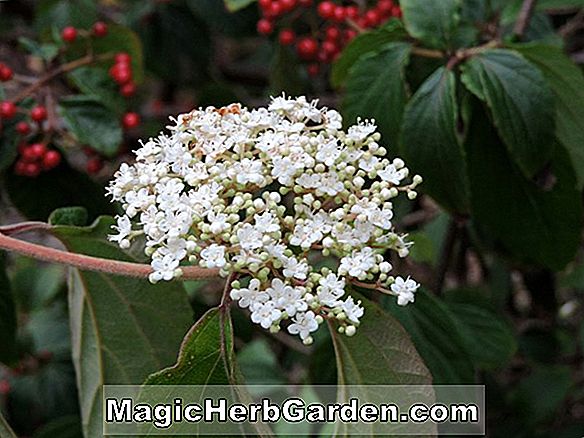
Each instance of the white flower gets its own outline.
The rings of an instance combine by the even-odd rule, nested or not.
[[[378,174],[383,180],[391,183],[395,185],[399,185],[403,179],[407,177],[408,173],[408,168],[403,168],[399,170],[392,164],[388,164],[385,168],[379,171]]]
[[[331,307],[336,307],[339,303],[339,299],[345,294],[345,281],[343,278],[339,279],[334,273],[329,273],[326,277],[322,277],[319,281],[320,286],[317,295],[320,302],[324,305]]]
[[[201,257],[204,262],[204,266],[208,268],[222,268],[226,265],[225,252],[225,247],[217,244],[213,244],[206,248],[201,251]]]
[[[399,306],[404,306],[411,302],[414,302],[415,298],[415,293],[420,285],[413,280],[409,277],[405,280],[401,277],[396,277],[395,282],[391,285],[391,289],[397,297],[397,302]]]
[[[307,276],[308,270],[308,264],[305,260],[300,261],[294,257],[287,257],[284,262],[284,268],[283,273],[285,277],[290,278],[295,278],[299,280],[305,280]]]
[[[171,254],[166,254],[168,255],[152,259],[151,265],[154,271],[148,276],[151,282],[155,283],[161,280],[171,280],[175,275],[176,271],[179,266],[179,261]]]
[[[319,325],[316,319],[316,315],[313,311],[309,311],[304,313],[299,313],[292,319],[293,323],[288,326],[288,332],[294,335],[298,334],[302,340],[307,339],[310,335],[310,333],[316,331]]]
[[[260,290],[261,285],[260,281],[254,278],[250,282],[247,288],[236,289],[232,289],[230,293],[230,297],[234,300],[238,301],[239,306],[243,308],[251,307],[255,304],[261,304],[267,302],[270,296],[265,292]]]
[[[132,224],[129,217],[125,216],[117,216],[117,225],[113,225],[112,228],[119,234],[113,235],[109,235],[108,238],[110,241],[117,242],[120,246],[122,248],[126,249],[130,247],[130,241],[128,238],[132,231]]]
[[[364,313],[364,309],[360,306],[361,302],[355,303],[353,297],[348,297],[342,304],[342,308],[348,320],[355,324],[358,324],[360,319]]]
[[[254,323],[261,325],[264,329],[268,329],[274,322],[278,321],[282,314],[280,310],[276,308],[274,302],[270,301],[265,303],[257,305],[252,311],[251,318]]]
[[[353,277],[360,278],[375,266],[375,255],[373,251],[370,247],[366,247],[361,250],[354,250],[352,254],[341,259],[341,263],[339,269],[339,273],[347,274]]]

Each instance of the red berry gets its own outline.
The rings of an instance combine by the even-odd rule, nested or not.
[[[402,11],[400,7],[401,6],[395,5],[392,9],[391,14],[392,16],[400,18],[402,17]]]
[[[9,101],[4,101],[0,102],[0,118],[9,119],[13,118],[15,115],[17,110],[16,106],[13,102]]]
[[[47,111],[45,107],[40,105],[33,107],[30,114],[32,120],[36,122],[40,122],[46,119],[47,117]]]
[[[347,18],[354,20],[358,18],[359,14],[359,8],[356,6],[347,6],[345,9]]]
[[[314,63],[313,64],[309,64],[307,67],[307,71],[309,75],[309,76],[313,77],[318,75],[320,71],[320,67],[318,64]]]
[[[23,150],[21,154],[23,160],[27,162],[35,162],[42,159],[47,151],[47,149],[45,145],[41,143],[35,143],[30,145]]]
[[[365,14],[365,16],[366,22],[369,27],[373,27],[379,24],[380,22],[380,15],[377,10],[373,9],[369,9]]]
[[[272,33],[274,29],[273,23],[270,20],[263,18],[257,22],[257,29],[258,33],[264,35],[268,35]]]
[[[23,164],[22,169],[23,170],[22,175],[30,177],[35,177],[39,175],[41,171],[41,166],[39,163],[29,162]]]
[[[280,32],[279,36],[279,40],[280,44],[285,45],[290,45],[294,43],[295,39],[295,33],[293,30],[289,29],[282,29]]]
[[[346,13],[346,9],[342,6],[336,6],[334,9],[333,15],[333,19],[338,22],[343,22],[346,18],[347,17]]]
[[[92,27],[93,33],[96,37],[102,37],[106,36],[108,32],[108,28],[107,24],[101,21],[97,21],[99,22],[94,23]]]
[[[120,87],[120,94],[125,97],[130,97],[134,95],[136,91],[136,87],[135,83],[130,81]]]
[[[10,392],[11,388],[11,386],[8,380],[4,379],[3,379],[1,380],[0,381],[0,395],[6,395]]]
[[[288,12],[294,9],[297,5],[297,1],[295,0],[280,0],[280,2],[283,12]]]
[[[137,127],[140,123],[140,117],[137,113],[133,112],[127,112],[123,117],[122,122],[123,126],[127,129],[131,129]]]
[[[341,36],[341,32],[338,27],[332,26],[328,26],[325,31],[326,37],[329,40],[333,41],[338,40]]]
[[[63,28],[61,35],[63,40],[67,42],[74,42],[77,36],[77,29],[71,26],[70,26]]]
[[[121,63],[117,63],[109,71],[110,75],[118,84],[122,85],[127,83],[132,80],[132,70],[129,64]]]
[[[61,155],[58,151],[54,150],[48,150],[44,155],[42,161],[43,167],[46,171],[52,169],[56,167],[60,164],[61,160]]]
[[[5,82],[11,80],[13,76],[13,73],[12,69],[4,64],[0,64],[0,81]]]
[[[327,40],[322,43],[322,50],[330,57],[334,56],[338,51],[338,47],[337,46],[334,42],[330,41]]]
[[[302,59],[307,60],[311,60],[315,58],[318,52],[318,45],[317,41],[313,38],[309,37],[304,37],[298,41],[296,48],[298,54]]]
[[[392,0],[379,0],[377,4],[377,9],[382,13],[387,15],[391,14],[394,5]]]
[[[303,7],[308,7],[312,6],[313,0],[298,0],[299,5]]]
[[[90,174],[95,174],[99,172],[103,167],[103,162],[100,158],[96,157],[97,158],[92,158],[87,162],[86,167],[86,171]]]
[[[270,6],[266,11],[266,15],[273,18],[277,17],[283,13],[284,9],[282,5],[279,1],[275,0],[273,0]]]
[[[348,42],[352,40],[358,35],[356,30],[354,29],[346,29],[344,32],[344,36],[346,41]]]
[[[114,60],[116,64],[120,64],[125,63],[130,64],[131,62],[131,55],[125,52],[120,52],[115,55]]]
[[[323,2],[319,4],[317,9],[318,13],[321,17],[325,19],[329,19],[332,18],[335,12],[335,8],[336,8],[335,4],[331,1],[323,1]]]
[[[264,11],[269,9],[271,5],[272,1],[273,0],[258,0],[259,7]]]
[[[18,160],[15,165],[14,170],[15,174],[22,176],[24,176],[25,172],[25,167],[27,163],[21,160]]]
[[[29,134],[31,129],[29,124],[23,121],[19,122],[18,122],[16,126],[16,131],[21,135],[25,135]]]

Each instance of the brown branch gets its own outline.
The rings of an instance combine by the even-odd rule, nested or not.
[[[445,57],[445,55],[442,51],[436,50],[427,49],[419,47],[412,47],[411,52],[413,54],[419,56],[428,58],[441,59]]]
[[[0,234],[0,249],[7,250],[31,257],[35,259],[47,262],[65,265],[85,270],[139,278],[147,278],[152,271],[152,266],[145,264],[126,262],[89,256],[60,250],[24,241],[10,237],[4,234]],[[219,276],[219,269],[208,269],[192,266],[182,267],[183,273],[181,279],[186,280],[211,278]],[[29,231],[34,228],[30,228],[27,230],[23,228],[17,232]]]
[[[76,69],[93,63],[110,59],[113,55],[108,53],[97,56],[93,56],[89,55],[62,65],[47,73],[17,95],[13,100],[14,102],[18,102],[32,94],[40,88],[60,75],[67,73]]]
[[[516,38],[520,40],[523,36],[529,25],[529,23],[534,13],[537,0],[524,0],[516,22],[514,28],[513,33]]]

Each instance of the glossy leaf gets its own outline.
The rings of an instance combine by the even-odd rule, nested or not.
[[[101,390],[103,384],[140,384],[151,373],[172,363],[181,340],[190,325],[192,316],[184,289],[180,283],[172,283],[153,285],[146,280],[75,270],[71,270],[69,291],[69,303],[73,342],[73,355],[79,389],[83,429],[86,436],[99,436],[102,429],[102,401]],[[53,234],[62,241],[69,251],[106,258],[129,261],[135,260],[105,238],[114,220],[102,218],[90,227],[53,227]]]
[[[397,145],[404,107],[406,103],[407,93],[403,70],[409,61],[410,45],[405,43],[388,43],[380,53],[366,55],[358,60],[350,69],[343,104],[344,120],[349,124],[354,124],[359,117],[364,118],[374,119],[382,135],[384,144]]]
[[[400,3],[403,13],[403,19],[407,30],[411,36],[422,41],[427,46],[436,48],[445,49],[450,47],[457,29],[460,20],[461,12],[461,0],[445,0],[429,2],[425,0],[402,0]]]
[[[423,175],[425,182],[421,188],[451,212],[463,213],[468,211],[468,186],[465,168],[464,153],[457,134],[457,123],[459,110],[456,98],[456,80],[453,72],[444,68],[439,68],[420,87],[406,106],[402,130],[402,148],[409,167],[416,173]]]
[[[86,209],[82,207],[66,207],[55,210],[51,214],[48,220],[49,224],[54,225],[62,225],[83,226],[87,224],[88,220],[88,213]]]
[[[231,12],[235,12],[248,6],[256,2],[258,0],[224,0],[225,5],[227,9]]]
[[[481,112],[473,116],[468,138],[467,152],[472,198],[472,211],[478,227],[496,242],[498,246],[510,254],[521,260],[539,264],[555,270],[563,268],[574,256],[580,240],[580,228],[582,224],[582,210],[579,193],[576,189],[576,178],[566,153],[559,147],[555,147],[552,165],[546,178],[549,187],[541,187],[524,177],[520,170],[511,160],[493,128],[489,124]]]
[[[118,153],[120,145],[122,141],[122,129],[118,117],[98,101],[94,99],[80,96],[61,99],[59,106],[59,112],[64,121],[65,125],[78,140],[80,143],[90,145],[105,156],[113,157]]]
[[[0,252],[0,362],[6,364],[10,364],[17,360],[16,336],[17,324],[17,318],[13,294],[10,282],[6,273],[5,260],[5,253]]]
[[[72,26],[84,28],[89,28],[97,19],[97,3],[91,0],[42,0],[36,3],[36,23],[39,29],[54,27],[61,29],[67,26]]]
[[[468,89],[476,96],[487,103],[491,112],[494,122],[512,157],[527,177],[531,177],[547,163],[552,154],[554,123],[554,105],[552,92],[540,71],[532,64],[514,51],[503,49],[492,49],[475,56],[463,64],[461,79]]]
[[[333,65],[331,76],[331,82],[334,87],[340,87],[346,81],[350,68],[363,56],[369,53],[376,53],[387,43],[394,42],[406,36],[402,23],[398,20],[392,20],[382,27],[359,35],[350,42],[343,50],[340,56]]]
[[[86,96],[100,103],[111,111],[120,114],[125,110],[126,105],[123,98],[119,93],[119,88],[116,84],[104,69],[92,67],[83,67],[70,72],[69,77],[75,86]]]
[[[578,179],[578,187],[582,188],[584,184],[584,76],[579,68],[563,52],[561,48],[531,44],[515,47],[521,54],[540,69],[554,93],[556,113],[556,135],[559,142],[568,152]]]

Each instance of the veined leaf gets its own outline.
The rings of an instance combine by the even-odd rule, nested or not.
[[[568,152],[578,179],[578,186],[580,190],[584,185],[584,76],[580,68],[576,65],[563,53],[562,49],[556,47],[531,44],[527,45],[518,45],[513,47],[531,62],[537,66],[545,77],[555,96],[556,122],[555,130],[558,141]]]
[[[406,43],[388,43],[380,53],[366,55],[358,60],[350,69],[347,84],[345,96],[343,101],[344,117],[347,123],[355,123],[358,117],[374,118],[384,140],[391,145],[397,145],[404,107],[406,103],[407,95],[404,73],[404,69],[408,62],[411,46]]]
[[[192,320],[192,313],[183,286],[179,283],[151,285],[146,279],[135,279],[73,269],[70,278],[69,295],[73,356],[77,377],[84,434],[89,437],[100,436],[102,429],[102,384],[141,384],[148,375],[172,363],[179,345]],[[90,227],[57,226],[53,228],[53,234],[62,241],[70,251],[112,259],[130,261],[134,260],[105,238],[114,220],[103,217]]]
[[[403,12],[403,17],[406,29],[411,36],[420,40],[425,44],[431,47],[443,49],[451,47],[452,42],[460,21],[461,13],[461,0],[442,0],[438,1],[416,0],[401,0],[400,4]]]
[[[505,49],[492,49],[475,56],[462,65],[462,81],[471,92],[489,106],[494,122],[512,157],[524,174],[530,178],[548,162],[551,156],[553,142],[554,120],[554,108],[553,95],[541,72],[532,64],[516,52]]]
[[[415,172],[423,176],[425,183],[421,187],[449,211],[461,213],[467,212],[469,206],[467,181],[463,149],[459,142],[456,131],[459,110],[456,98],[456,80],[453,72],[443,67],[435,71],[420,87],[406,106],[402,130],[402,148],[409,167]]]
[[[378,51],[387,43],[394,42],[401,39],[407,35],[400,20],[390,20],[387,24],[380,28],[359,35],[350,42],[343,50],[340,57],[334,63],[331,74],[331,82],[334,87],[340,87],[345,81],[349,73],[350,68],[363,56],[369,53]]]

